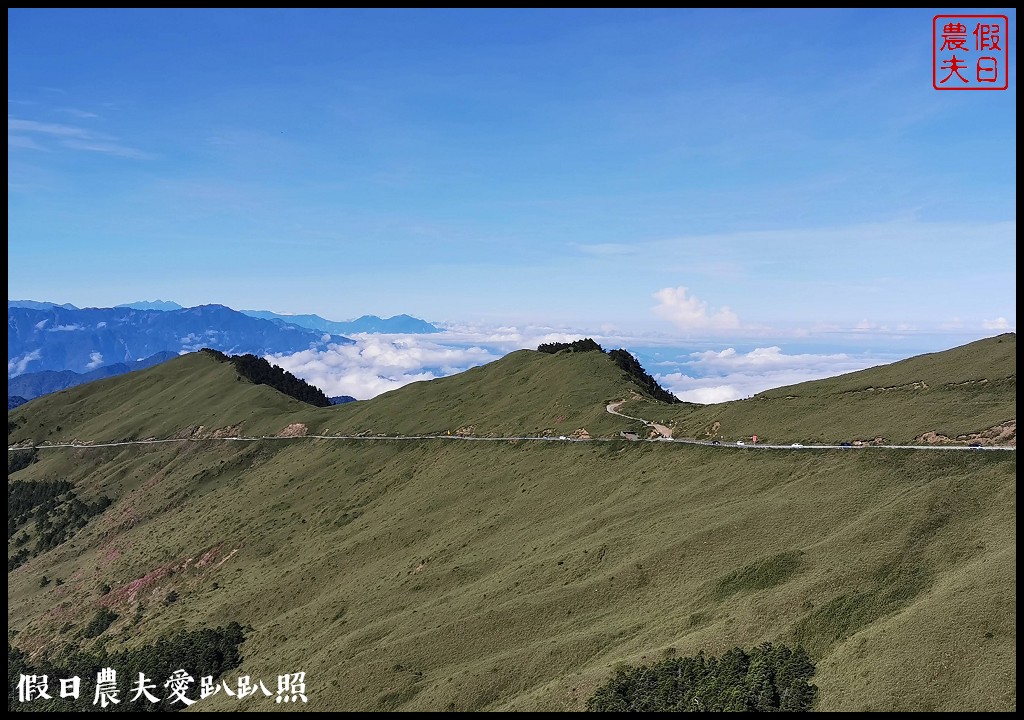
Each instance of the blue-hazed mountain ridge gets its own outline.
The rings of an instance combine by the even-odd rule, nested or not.
[[[132,363],[162,352],[189,352],[208,347],[230,354],[253,354],[258,356],[325,348],[330,344],[352,344],[352,340],[344,336],[287,323],[251,317],[222,305],[205,305],[177,310],[139,310],[131,308],[103,308],[71,309],[54,305],[41,309],[13,306],[8,305],[8,377],[47,370],[86,373],[103,366],[119,363]]]

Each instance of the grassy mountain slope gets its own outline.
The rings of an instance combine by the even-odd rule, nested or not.
[[[642,393],[640,387],[627,378],[607,355],[599,352],[548,354],[522,349],[487,365],[468,370],[455,376],[409,385],[367,401],[339,406],[331,420],[331,431],[339,433],[369,430],[415,434],[443,434],[465,428],[473,428],[472,434],[484,436],[529,436],[545,434],[567,435],[583,427],[593,436],[617,434],[629,422],[605,413],[605,403]]]
[[[86,497],[103,493],[117,501],[73,539],[9,574],[9,624],[23,650],[50,647],[80,631],[100,607],[111,607],[120,617],[101,638],[114,646],[139,644],[175,628],[212,626],[235,620],[254,627],[244,647],[243,672],[266,677],[300,669],[308,673],[310,709],[576,709],[616,662],[658,657],[669,646],[684,654],[772,640],[802,641],[819,661],[823,709],[1006,709],[1015,703],[1015,457],[1000,453],[763,453],[655,444],[336,443],[306,440],[284,445],[192,444],[188,446],[45,451],[15,478],[69,477]],[[214,697],[207,707],[228,710],[236,705]],[[65,581],[40,588],[41,575]],[[179,601],[163,604],[172,590]]]
[[[231,363],[221,363],[201,353],[191,353],[142,371],[94,382],[42,397],[9,412],[9,425],[17,426],[9,437],[10,442],[115,441],[128,439],[167,438],[193,433],[206,434],[236,426],[251,434],[275,434],[308,410],[317,410],[264,385],[255,385],[240,378]]]
[[[177,353],[166,351],[132,363],[117,363],[101,367],[87,373],[77,373],[71,370],[57,371],[50,370],[19,375],[8,379],[8,394],[30,399],[54,392],[97,380],[151,367],[176,357]]]
[[[115,501],[69,539],[8,573],[11,642],[30,653],[56,652],[64,642],[136,647],[173,630],[241,623],[251,626],[240,671],[273,683],[279,673],[306,671],[309,709],[578,709],[618,662],[659,658],[672,647],[681,655],[770,641],[802,642],[819,662],[820,709],[1015,709],[1015,453],[752,451],[667,444],[314,440],[244,442],[38,450],[37,461],[9,476],[15,481],[67,479],[85,503],[105,495]],[[318,409],[238,379],[231,366],[199,355],[184,356],[153,369],[46,396],[8,413],[12,439],[167,437],[201,424],[208,431],[238,425],[242,435],[272,434],[301,421],[312,431],[352,429],[419,433],[474,424],[476,434],[565,432],[583,425],[596,434],[622,427],[603,407],[636,389],[599,353],[552,355],[522,352],[455,377],[411,385],[372,401]],[[95,642],[79,635],[103,607],[119,616]],[[238,710],[238,700],[214,695],[200,708]],[[30,522],[9,541],[32,543],[36,531]],[[249,709],[278,708],[261,697]]]
[[[974,342],[951,350],[918,356],[899,362],[831,378],[770,390],[745,400],[709,405],[683,405],[670,408],[641,401],[628,404],[621,411],[634,415],[668,421],[677,437],[736,439],[756,435],[765,442],[806,442],[825,443],[882,438],[894,443],[946,442],[942,436],[962,443],[973,442],[1004,444],[1015,443],[1016,393],[1016,334],[1010,333]],[[985,432],[1003,425],[1006,431]]]
[[[239,377],[232,367],[199,353],[182,356],[149,370],[43,397],[8,414],[17,427],[10,438],[12,442],[55,442],[75,439],[101,441],[174,437],[187,430],[207,435],[220,430],[222,434],[273,435],[294,424],[302,424],[309,434],[444,434],[461,430],[479,436],[568,435],[583,427],[594,436],[617,434],[620,429],[639,425],[605,413],[606,402],[632,396],[643,397],[642,392],[604,353],[572,353],[553,355],[523,350],[455,376],[409,385],[367,401],[320,409],[293,400],[267,387],[254,385]]]

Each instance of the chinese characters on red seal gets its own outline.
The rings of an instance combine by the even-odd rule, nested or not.
[[[933,87],[938,90],[1006,90],[1009,83],[1008,50],[1009,36],[1008,18],[1004,15],[936,15],[933,19]]]

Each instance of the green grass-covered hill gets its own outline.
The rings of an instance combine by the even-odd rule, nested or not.
[[[744,400],[708,405],[683,404],[669,407],[640,400],[624,405],[622,412],[664,422],[672,427],[674,437],[733,440],[754,435],[765,442],[836,443],[846,441],[871,441],[880,438],[893,444],[948,443],[1015,444],[1016,392],[1016,333],[1007,333],[942,352],[918,356],[902,361],[835,377],[770,390]]]
[[[578,710],[618,664],[777,642],[805,645],[818,665],[819,710],[1015,710],[1015,452],[767,451],[621,441],[600,443],[306,440],[214,441],[106,448],[41,448],[9,468],[9,558],[24,549],[26,555],[8,576],[9,642],[34,662],[57,661],[73,647],[115,652],[152,643],[167,633],[240,624],[248,628],[238,671],[274,684],[279,673],[305,671],[310,710]],[[603,406],[637,390],[598,353],[518,353],[458,376],[414,385],[370,401],[320,409],[238,379],[230,365],[192,354],[145,371],[46,396],[9,412],[9,441],[102,440],[206,433],[237,426],[241,435],[275,434],[300,422],[312,432],[347,429],[424,433],[474,425],[478,434],[562,433],[584,426],[597,436],[623,427]],[[11,498],[35,497],[55,492],[50,516],[75,520],[59,530],[20,511],[11,527]],[[220,693],[194,709],[237,710],[240,702]],[[245,709],[278,709],[271,698],[256,697]]]
[[[263,435],[274,434],[301,423],[309,434],[437,434],[458,433],[487,436],[569,435],[583,428],[592,436],[613,435],[632,424],[605,412],[606,402],[631,397],[648,397],[605,353],[562,353],[554,355],[521,349],[485,366],[445,378],[412,384],[365,401],[318,409],[240,377],[230,363],[222,363],[204,352],[185,355],[148,370],[44,396],[9,413],[9,422],[17,426],[10,435],[12,442],[55,442],[72,439],[96,441],[173,437],[181,433]]]
[[[468,370],[455,376],[409,385],[365,402],[351,403],[338,407],[331,423],[331,432],[371,431],[410,434],[444,434],[462,429],[479,436],[514,436],[567,435],[584,428],[593,437],[615,435],[629,422],[608,414],[604,409],[608,402],[629,397],[651,398],[603,352],[564,352],[553,355],[521,349],[487,365]]]

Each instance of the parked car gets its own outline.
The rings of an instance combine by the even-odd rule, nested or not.
[[[741,440],[738,440],[736,443],[737,446],[744,446],[745,444],[745,442]]]
[[[980,443],[972,443],[967,447],[974,448],[980,448],[982,447]]]
[[[711,445],[719,445],[722,443],[718,440],[713,440],[712,442],[711,440]]]
[[[839,447],[852,447],[853,445],[852,443],[848,442],[842,442],[838,444],[841,446]]]
[[[798,443],[794,443],[790,446],[793,448],[803,448],[804,446],[802,444]]]

